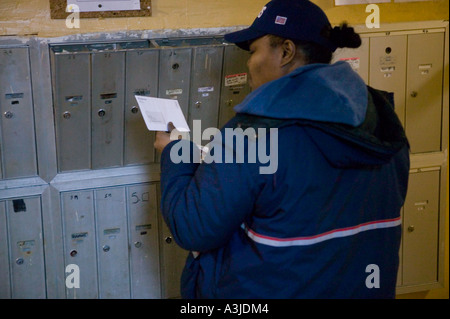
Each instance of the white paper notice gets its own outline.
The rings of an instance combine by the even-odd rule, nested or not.
[[[140,10],[140,0],[67,0],[67,6],[72,5],[77,5],[80,12],[89,12],[110,11],[117,11],[136,10]]]
[[[166,99],[134,95],[137,101],[148,130],[153,131],[167,131],[168,122],[172,122],[176,129],[181,132],[189,132],[190,130],[179,104],[178,100],[172,99]]]

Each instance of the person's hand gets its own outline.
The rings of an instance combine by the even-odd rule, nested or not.
[[[168,131],[164,132],[162,131],[158,131],[156,132],[156,136],[154,144],[155,149],[160,152],[164,151],[163,150],[172,140],[176,139],[180,139],[182,138],[181,134],[174,126],[172,122],[168,122]]]

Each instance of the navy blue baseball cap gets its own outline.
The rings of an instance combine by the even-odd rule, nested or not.
[[[328,48],[333,52],[336,50],[337,46],[327,38],[327,31],[331,30],[331,26],[327,17],[321,8],[308,0],[272,0],[263,7],[251,26],[245,29],[224,35],[226,41],[233,43],[245,50],[249,50],[249,43],[254,40],[268,34],[274,35],[293,40],[307,41],[316,43]]]

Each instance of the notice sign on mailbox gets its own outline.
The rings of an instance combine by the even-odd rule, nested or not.
[[[178,100],[149,97],[143,96],[135,96],[141,110],[141,114],[142,114],[148,130],[153,131],[167,131],[168,123],[172,122],[176,129],[181,132],[189,132],[190,130],[179,104]]]

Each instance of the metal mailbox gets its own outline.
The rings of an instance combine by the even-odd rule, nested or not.
[[[104,299],[130,298],[130,281],[129,260],[127,218],[125,192],[125,187],[114,187],[112,188],[100,189],[95,191],[95,210],[96,220],[97,246],[99,277],[99,298]]]
[[[54,109],[58,164],[58,172],[88,169],[91,169],[91,92],[90,69],[90,54],[79,52],[72,53],[56,53],[53,57],[53,62]]]
[[[163,98],[170,98],[178,100],[181,108],[186,119],[188,118],[189,94],[190,89],[191,67],[192,48],[166,48],[164,47],[160,49],[159,86],[159,92],[158,97]]]
[[[405,125],[405,98],[407,59],[407,35],[389,35],[391,36],[376,37],[370,38],[370,74],[369,83],[372,87],[394,93],[395,110],[402,124]]]
[[[98,283],[97,262],[94,207],[94,202],[93,191],[73,191],[71,192],[65,192],[61,193],[61,204],[64,235],[64,260],[66,265],[74,264],[78,266],[80,270],[80,288],[66,288],[66,297],[69,299],[81,298],[86,299],[98,298]]]
[[[136,50],[128,50],[126,53],[126,85],[125,120],[125,136],[124,165],[150,163],[155,161],[155,152],[153,144],[155,133],[148,130],[143,119],[136,101],[135,95],[140,95],[156,97],[158,95],[159,57],[159,51],[154,49],[140,49]]]
[[[359,74],[367,85],[369,81],[369,38],[361,38],[362,43],[360,47],[355,49],[349,48],[338,48],[333,55],[332,63],[339,61],[343,61],[347,62],[351,66],[353,70]]]
[[[0,299],[5,299],[11,297],[10,275],[9,264],[9,259],[8,236],[8,229],[6,213],[6,205],[5,201],[0,201],[0,283],[2,283],[0,286]]]
[[[33,176],[37,176],[37,165],[35,132],[32,91],[32,82],[30,70],[30,66],[29,51],[28,47],[0,48],[0,157],[0,163],[2,166],[0,169],[0,178],[7,179]]]
[[[41,204],[40,197],[24,197],[0,201],[0,229],[2,232],[0,235],[1,242],[0,247],[0,265],[1,275],[0,296],[7,298],[46,298],[46,293],[45,272]]]
[[[162,270],[161,270],[163,290],[162,298],[180,298],[180,281],[183,269],[189,252],[181,248],[177,245],[164,221],[161,221],[162,226],[160,236],[162,244],[161,245],[161,258]]]
[[[437,281],[438,243],[439,201],[439,188],[440,170],[427,171],[417,172],[410,174],[408,192],[404,206],[402,248],[403,255],[402,263],[404,266],[402,270],[402,280],[404,285],[410,285],[424,283],[432,283]]]
[[[228,45],[224,47],[221,91],[219,113],[219,129],[235,115],[233,108],[237,105],[242,102],[246,95],[251,91],[248,82],[248,72],[247,61],[249,57],[249,53],[241,49],[234,45]]]
[[[442,101],[442,92],[444,49],[444,33],[425,33],[419,34],[408,35],[408,62],[406,92],[406,133],[410,141],[412,153],[432,152],[441,150],[441,123]],[[418,50],[419,47],[428,48],[425,50]]]
[[[131,294],[132,298],[161,298],[161,292],[159,253],[158,228],[157,217],[157,197],[155,184],[145,184],[141,185],[129,186],[127,189],[127,199],[130,247],[131,290]]]
[[[92,75],[92,103],[91,107],[92,111],[91,117],[92,121],[92,168],[94,169],[117,166],[123,166],[123,135],[124,113],[125,59],[125,52],[105,51],[104,52],[92,53],[91,59],[92,59],[91,69]]]
[[[221,82],[221,72],[223,56],[223,46],[201,46],[193,48],[192,74],[188,123],[191,129],[193,129],[193,120],[200,120],[202,130],[212,127],[217,128],[218,124],[219,106]]]

